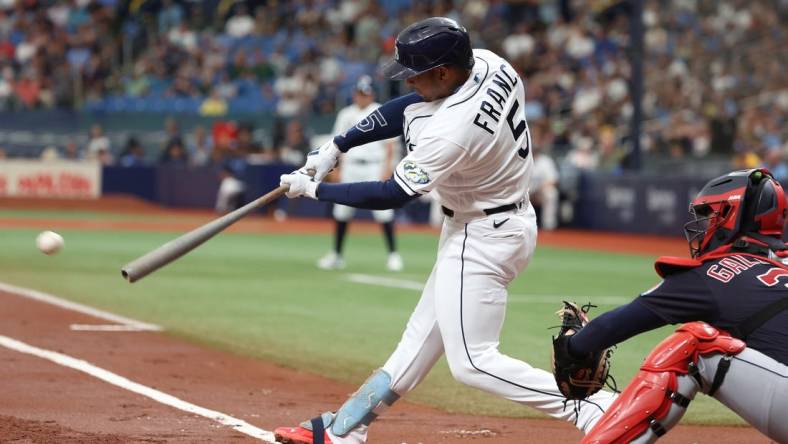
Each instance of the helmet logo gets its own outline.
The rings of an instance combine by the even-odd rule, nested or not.
[[[401,60],[400,59],[398,50],[398,46],[395,45],[394,52],[394,59],[397,61]]]

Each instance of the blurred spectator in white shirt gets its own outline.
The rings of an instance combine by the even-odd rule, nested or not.
[[[511,34],[503,40],[502,45],[505,53],[510,60],[515,59],[515,60],[525,56],[529,56],[534,50],[536,43],[535,39],[528,33],[528,26],[523,23],[518,25],[516,32]]]
[[[578,25],[575,25],[571,27],[566,44],[566,51],[570,57],[578,60],[582,60],[590,57],[594,50],[594,40],[588,36],[588,33]]]
[[[574,137],[574,147],[569,152],[566,157],[566,160],[570,166],[578,170],[590,171],[596,169],[599,160],[598,157],[598,153],[593,151],[593,139],[585,136]]]
[[[235,8],[233,15],[226,21],[225,32],[232,37],[239,38],[244,37],[252,33],[255,26],[255,22],[252,16],[248,14],[248,9],[244,3],[238,3]]]
[[[56,147],[50,145],[43,149],[39,157],[40,160],[46,162],[57,160],[61,157],[60,156]]]
[[[14,92],[14,74],[13,69],[9,66],[7,66],[2,69],[2,74],[0,77],[0,109],[5,109],[10,105]]]
[[[302,85],[302,81],[296,73],[294,66],[289,66],[283,76],[278,77],[274,84],[274,90],[279,97],[279,100],[276,106],[277,115],[284,118],[289,118],[298,114],[301,110],[301,103],[300,96]]]
[[[309,110],[310,106],[318,91],[318,81],[310,70],[304,69],[297,69],[291,65],[286,70],[285,74],[279,77],[274,84],[274,90],[280,98],[276,107],[277,116],[284,118],[291,118],[301,115]]]
[[[111,151],[111,146],[109,138],[104,134],[103,129],[99,124],[94,124],[90,130],[90,137],[86,149],[86,159],[93,160],[97,160],[104,165],[110,165],[115,161]]]
[[[193,30],[189,29],[186,22],[182,22],[177,26],[172,28],[168,31],[167,36],[168,40],[174,45],[183,49],[191,53],[195,53],[199,49],[198,46],[197,35]]]

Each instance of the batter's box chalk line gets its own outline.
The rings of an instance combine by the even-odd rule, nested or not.
[[[190,403],[174,396],[136,382],[82,360],[57,352],[36,347],[6,336],[0,335],[0,346],[22,353],[35,356],[84,373],[115,386],[146,397],[162,404],[209,419],[236,431],[270,444],[275,443],[275,438],[273,433],[254,426],[240,419]]]
[[[0,291],[22,297],[57,306],[61,308],[85,314],[107,321],[115,323],[110,325],[74,324],[70,326],[70,330],[81,331],[123,331],[127,332],[144,331],[162,331],[163,327],[156,325],[136,320],[101,310],[82,304],[64,299],[41,291],[15,286],[4,282],[0,282]]]

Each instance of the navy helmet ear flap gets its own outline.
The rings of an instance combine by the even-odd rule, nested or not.
[[[772,181],[766,180],[761,184],[759,193],[758,194],[758,200],[754,206],[754,216],[758,216],[766,213],[776,207],[776,194],[775,187]]]
[[[762,228],[758,218],[774,210],[778,207],[778,198],[774,180],[771,174],[762,170],[757,170],[749,176],[750,183],[745,193],[744,207],[741,216],[742,217],[740,230],[742,233],[753,232],[759,232]]]

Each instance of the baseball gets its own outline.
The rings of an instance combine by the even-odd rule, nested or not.
[[[62,236],[52,231],[43,231],[36,237],[36,244],[38,249],[45,254],[50,255],[57,253],[64,245],[64,240]]]

